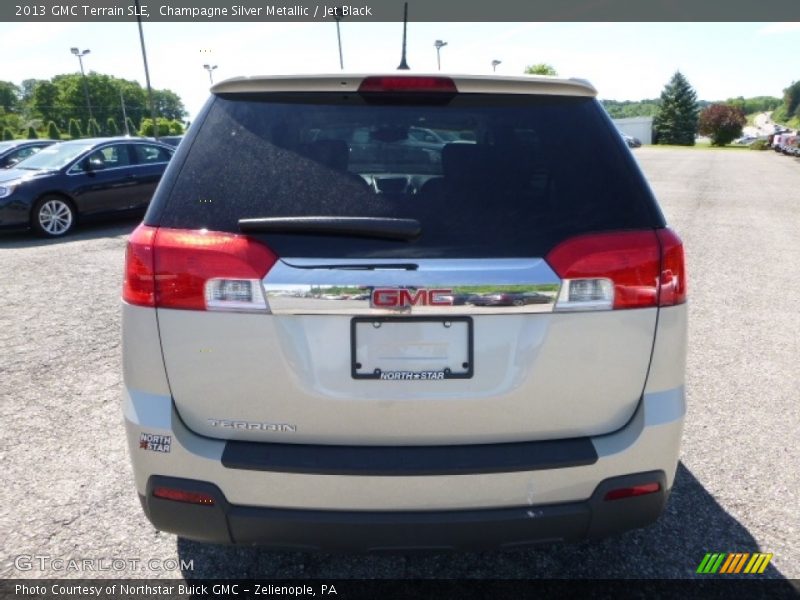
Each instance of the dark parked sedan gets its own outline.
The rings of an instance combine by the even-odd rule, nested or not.
[[[141,211],[146,208],[175,148],[160,143],[126,138],[96,138],[65,142],[52,145],[9,169],[0,172],[0,228],[31,227],[39,234],[52,237],[65,235],[73,228],[78,218],[100,216],[121,211]]]
[[[0,169],[5,169],[10,168],[25,159],[35,154],[44,148],[56,143],[56,140],[41,140],[43,139],[31,140],[26,139],[24,140],[13,140],[0,142]]]

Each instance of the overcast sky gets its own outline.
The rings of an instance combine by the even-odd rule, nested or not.
[[[782,89],[799,76],[800,23],[408,23],[408,63],[415,72],[436,70],[435,39],[449,42],[441,53],[443,71],[479,73],[490,73],[492,59],[502,60],[497,74],[520,75],[526,64],[544,62],[554,65],[560,75],[587,78],[597,87],[601,98],[634,100],[657,97],[673,72],[679,68],[688,78],[701,99],[714,100],[735,96],[782,95]],[[339,72],[336,26],[332,23],[144,23],[144,30],[153,87],[171,89],[181,96],[192,118],[207,98],[209,81],[203,63],[216,64],[215,81],[239,75]],[[68,51],[73,45],[92,50],[84,60],[87,69],[145,83],[136,23],[0,23],[0,52],[4,58],[0,79],[19,83],[26,78],[45,78],[79,69],[77,59]],[[357,23],[344,21],[341,25],[345,70],[355,72],[392,71],[399,64],[402,23]]]

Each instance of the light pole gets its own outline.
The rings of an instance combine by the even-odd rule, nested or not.
[[[503,62],[500,60],[495,59],[491,61],[491,64],[493,68],[493,72],[497,72],[496,71],[497,66],[501,64]]]
[[[125,131],[125,135],[130,138],[130,132],[128,124],[128,120],[126,112],[126,108],[123,93],[122,87],[119,88],[123,119]]]
[[[157,141],[158,137],[158,126],[156,110],[151,86],[146,51],[141,20],[141,12],[139,4],[139,0],[134,0],[136,11],[139,34],[146,80],[146,84],[148,95],[148,100],[150,107],[151,116],[153,124],[153,136]]]
[[[408,9],[408,2],[404,2],[404,7],[403,34],[401,60],[400,64],[397,68],[397,70],[409,70],[409,66],[406,59],[407,43],[407,36],[406,38],[407,31]]]
[[[441,40],[436,40],[434,44],[435,49],[436,47],[437,57],[437,64],[439,72],[441,70],[440,53],[441,48],[447,45],[447,42],[445,42]]]
[[[71,53],[77,57],[79,61],[83,85],[89,118],[90,121],[93,120],[93,116],[91,106],[87,82],[83,65],[82,58],[90,53],[89,48],[81,51],[76,47],[71,47]]]
[[[209,76],[210,84],[213,85],[213,71],[219,66],[215,65],[203,64],[203,68],[207,70]]]
[[[340,63],[340,70],[344,70],[343,61],[343,55],[341,38],[340,29],[340,22],[343,16],[340,11],[341,9],[337,8],[335,11],[334,18],[336,25],[337,36],[339,57]]]

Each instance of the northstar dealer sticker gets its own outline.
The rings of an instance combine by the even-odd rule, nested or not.
[[[171,436],[167,435],[152,434],[146,433],[140,433],[139,449],[157,452],[169,453],[171,450]]]

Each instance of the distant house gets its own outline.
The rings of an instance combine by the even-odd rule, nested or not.
[[[653,117],[631,117],[629,118],[613,119],[614,123],[620,131],[626,134],[639,139],[644,144],[652,144]]]

